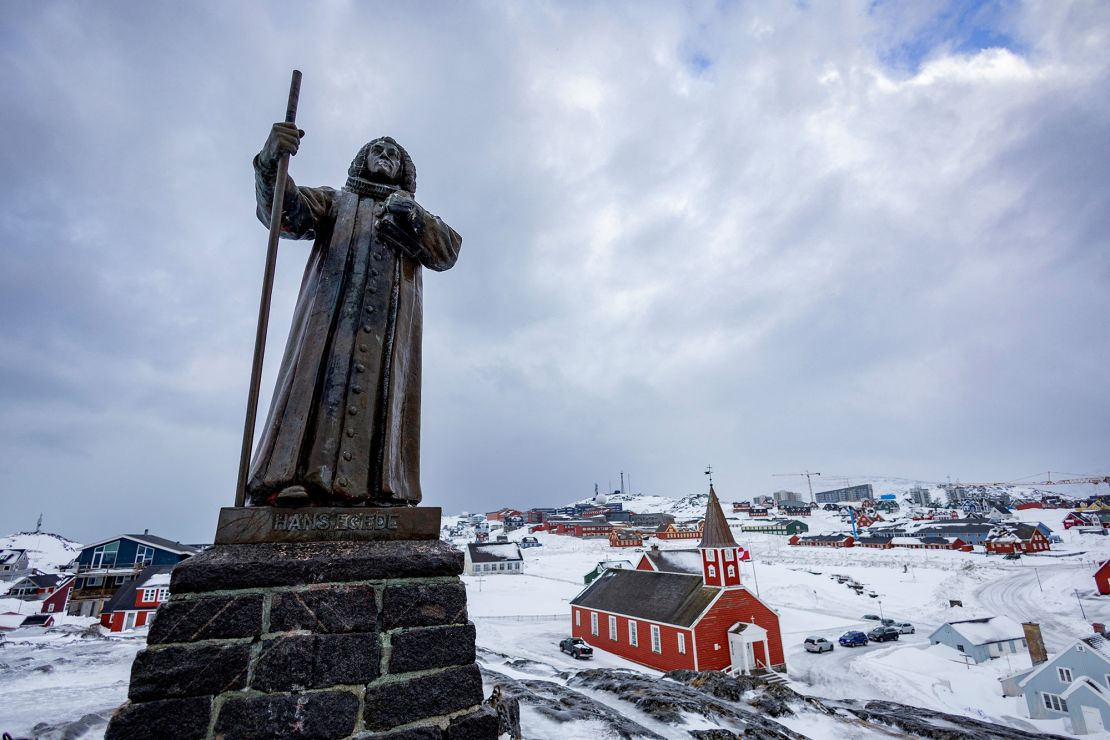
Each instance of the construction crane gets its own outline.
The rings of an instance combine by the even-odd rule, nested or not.
[[[820,476],[821,472],[812,473],[807,471],[803,473],[789,474],[772,474],[772,477],[800,477],[802,476],[806,477],[811,503],[815,502],[812,486],[811,477],[814,476]]]

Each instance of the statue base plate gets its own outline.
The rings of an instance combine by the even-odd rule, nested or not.
[[[438,540],[440,535],[441,508],[437,507],[260,507],[225,507],[221,509],[214,542],[218,545],[271,543],[357,541],[423,540]]]

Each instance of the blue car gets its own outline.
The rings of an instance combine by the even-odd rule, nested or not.
[[[862,646],[868,644],[868,638],[866,634],[860,631],[849,631],[842,635],[838,640],[840,645],[846,647],[853,647]]]

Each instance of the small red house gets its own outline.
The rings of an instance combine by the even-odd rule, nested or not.
[[[983,542],[987,553],[1006,554],[1017,552],[1029,553],[1050,551],[1050,543],[1047,537],[1035,526],[1023,524],[1016,524],[997,527],[990,532]]]
[[[1106,560],[1095,573],[1094,576],[1098,593],[1102,595],[1110,595],[1110,560]]]
[[[1076,526],[1093,526],[1097,523],[1087,516],[1078,512],[1072,512],[1067,513],[1063,520],[1063,526],[1066,530]]]
[[[159,605],[169,598],[170,574],[174,565],[149,567],[143,570],[137,578],[121,586],[106,604],[100,616],[101,625],[115,633],[147,626],[153,617]]]
[[[694,670],[720,670],[731,668],[746,674],[786,668],[777,612],[770,609],[740,583],[739,558],[743,555],[729,529],[712,485],[703,532],[698,548],[699,573],[655,571],[651,558],[642,559],[638,570],[606,570],[571,602],[572,634],[596,648],[662,671],[683,668]]]
[[[611,547],[633,547],[642,546],[643,540],[640,534],[634,530],[624,529],[611,531],[609,535],[609,542]]]

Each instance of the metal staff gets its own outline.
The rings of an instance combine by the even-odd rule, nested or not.
[[[266,342],[272,290],[276,265],[278,243],[280,236],[284,197],[288,174],[289,153],[281,154],[278,161],[271,214],[267,252],[259,311],[252,368],[235,499],[235,507],[245,506],[247,477],[252,450],[262,369]],[[295,123],[302,72],[293,69],[289,92],[285,122]]]

